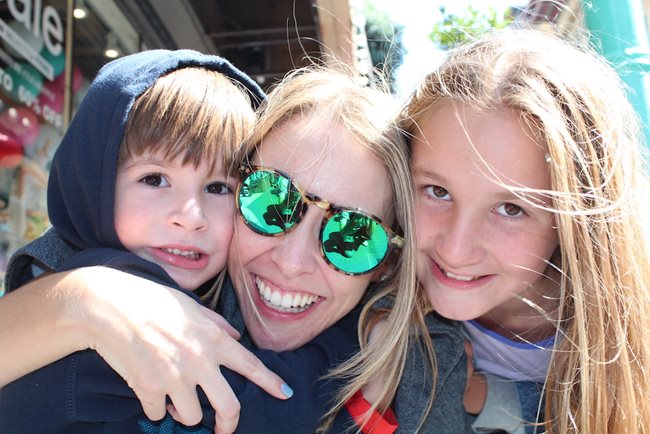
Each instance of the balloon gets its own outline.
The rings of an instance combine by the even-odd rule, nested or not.
[[[0,126],[0,167],[15,167],[19,165],[22,160],[22,143],[14,136],[12,132]]]
[[[13,133],[14,137],[20,141],[23,146],[29,146],[35,141],[39,134],[40,130],[40,124],[37,115],[30,109],[26,107],[11,107],[0,114],[0,125]]]

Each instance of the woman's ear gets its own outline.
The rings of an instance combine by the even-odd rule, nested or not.
[[[390,254],[373,273],[371,282],[383,282],[389,278],[396,270],[400,249],[395,249],[390,252]]]

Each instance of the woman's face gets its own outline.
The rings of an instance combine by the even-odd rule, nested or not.
[[[311,204],[300,223],[291,231],[281,236],[269,237],[255,233],[245,225],[241,218],[237,218],[228,265],[247,328],[256,344],[261,348],[281,351],[294,349],[304,344],[339,320],[357,305],[372,279],[373,273],[359,276],[349,276],[331,268],[320,255],[319,232],[325,211]],[[307,119],[295,117],[286,122],[266,136],[253,160],[254,164],[275,168],[288,174],[303,189],[339,206],[360,208],[386,221],[391,204],[392,191],[384,165],[369,151],[338,125],[325,124],[316,132],[304,133]]]
[[[550,188],[550,177],[544,151],[521,126],[516,112],[504,110],[479,113],[465,107],[446,104],[435,109],[420,122],[421,129],[413,140],[412,161],[415,189],[417,240],[417,268],[418,276],[434,308],[445,317],[458,320],[483,319],[487,322],[496,321],[506,324],[526,307],[520,296],[544,308],[549,308],[548,295],[552,285],[544,275],[549,260],[558,244],[553,213],[534,206],[518,197],[502,184],[546,190]],[[549,206],[549,199],[533,194],[532,199]]]

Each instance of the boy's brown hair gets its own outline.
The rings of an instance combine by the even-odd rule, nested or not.
[[[161,77],[135,101],[130,111],[118,159],[118,166],[132,156],[152,152],[160,153],[170,160],[182,158],[182,164],[191,164],[196,168],[203,162],[210,162],[212,170],[221,156],[226,171],[233,167],[236,152],[254,125],[254,114],[250,99],[244,89],[237,83],[219,72],[197,67],[189,67],[173,71]]]

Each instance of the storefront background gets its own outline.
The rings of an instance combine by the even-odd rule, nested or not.
[[[111,60],[104,52],[113,46],[117,51],[112,55],[122,55],[129,51],[117,35],[116,30],[123,29],[126,21],[111,9],[111,0],[94,1],[101,7],[90,9],[91,2],[75,2],[67,0],[8,0],[0,2],[0,276],[3,280],[8,259],[15,250],[44,232],[49,226],[46,205],[46,184],[52,156],[78,103],[82,98],[89,83],[102,65]],[[75,19],[72,12],[76,3],[86,15]],[[110,19],[103,19],[99,12],[104,11]],[[0,285],[0,296],[4,289]]]

